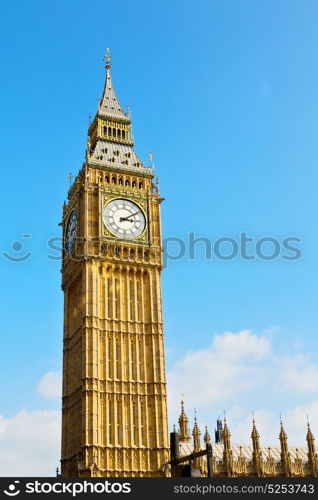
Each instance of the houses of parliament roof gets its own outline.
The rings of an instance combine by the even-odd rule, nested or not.
[[[222,420],[218,417],[215,432],[215,438],[212,442],[207,426],[201,443],[201,434],[196,417],[193,430],[190,435],[189,423],[182,400],[179,421],[179,456],[183,457],[204,450],[207,443],[211,443],[212,449],[213,475],[220,476],[295,476],[302,477],[307,476],[318,477],[318,459],[315,447],[315,439],[308,421],[306,438],[307,447],[288,447],[288,438],[281,420],[279,436],[280,446],[264,446],[260,444],[260,436],[257,430],[255,421],[253,417],[250,444],[232,444],[230,431],[226,419]],[[203,476],[207,474],[206,456],[194,460],[196,467],[200,469]]]

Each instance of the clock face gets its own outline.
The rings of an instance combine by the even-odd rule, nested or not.
[[[71,213],[68,220],[65,235],[65,248],[68,255],[74,247],[77,231],[78,222],[77,213],[75,209],[71,212]]]
[[[103,210],[103,221],[107,229],[113,234],[120,238],[127,239],[134,239],[140,236],[146,228],[146,219],[143,211],[138,205],[127,199],[114,199],[105,206]]]

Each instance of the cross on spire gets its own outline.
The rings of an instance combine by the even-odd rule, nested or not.
[[[110,49],[108,48],[106,48],[106,53],[103,59],[104,59],[104,60],[106,64],[105,63],[105,68],[111,68],[111,62],[112,58],[110,54]]]

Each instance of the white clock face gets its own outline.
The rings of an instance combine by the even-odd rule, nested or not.
[[[68,255],[70,253],[74,246],[77,232],[78,221],[77,214],[76,210],[74,209],[71,213],[68,220],[65,235],[65,249]]]
[[[107,229],[113,234],[120,238],[127,239],[134,239],[140,236],[146,228],[146,221],[144,213],[138,205],[127,199],[114,199],[105,206],[103,210],[103,221]]]

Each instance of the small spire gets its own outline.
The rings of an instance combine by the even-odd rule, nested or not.
[[[194,409],[195,414],[194,421],[194,425],[192,435],[193,435],[193,439],[194,451],[199,451],[201,447],[200,441],[200,437],[201,433],[199,429],[197,421],[196,410]]]
[[[112,58],[110,54],[110,49],[108,48],[106,48],[106,53],[103,59],[104,59],[105,63],[105,67],[106,69],[110,69],[111,67],[111,62]]]
[[[310,427],[310,425],[308,415],[307,416],[307,434],[306,438],[307,438],[308,445],[314,447],[314,443],[315,439]]]
[[[307,433],[306,440],[307,438],[308,453],[307,453],[310,470],[311,474],[313,477],[317,477],[318,473],[318,460],[316,452],[315,443],[315,439],[310,427],[309,420],[307,414],[307,429],[308,427]]]
[[[251,435],[252,439],[257,439],[259,438],[259,434],[257,430],[254,417],[254,413],[252,413],[253,417],[252,424],[252,433]]]
[[[284,429],[283,424],[282,417],[280,414],[280,434],[279,436],[281,440],[285,440],[287,439],[287,435]]]
[[[224,417],[223,435],[224,441],[226,438],[230,438],[231,435],[228,427],[226,417]]]
[[[153,164],[153,154],[151,150],[150,150],[148,154],[150,161],[150,165],[152,168]]]
[[[181,403],[181,412],[178,420],[179,424],[179,429],[180,441],[185,441],[187,442],[191,440],[188,422],[188,419],[184,409],[184,402],[182,398]]]
[[[194,409],[194,421],[193,436],[196,432],[196,434],[201,434],[198,426],[196,413],[196,409]]]
[[[307,436],[309,435],[313,436],[310,426],[309,418],[307,414],[306,416],[307,420],[307,427],[308,431],[307,432]]]
[[[211,439],[210,435],[208,431],[208,427],[206,424],[205,428],[204,441],[206,444],[211,442]]]
[[[70,189],[72,185],[73,176],[71,171],[69,174],[69,181],[70,187],[69,185]]]

